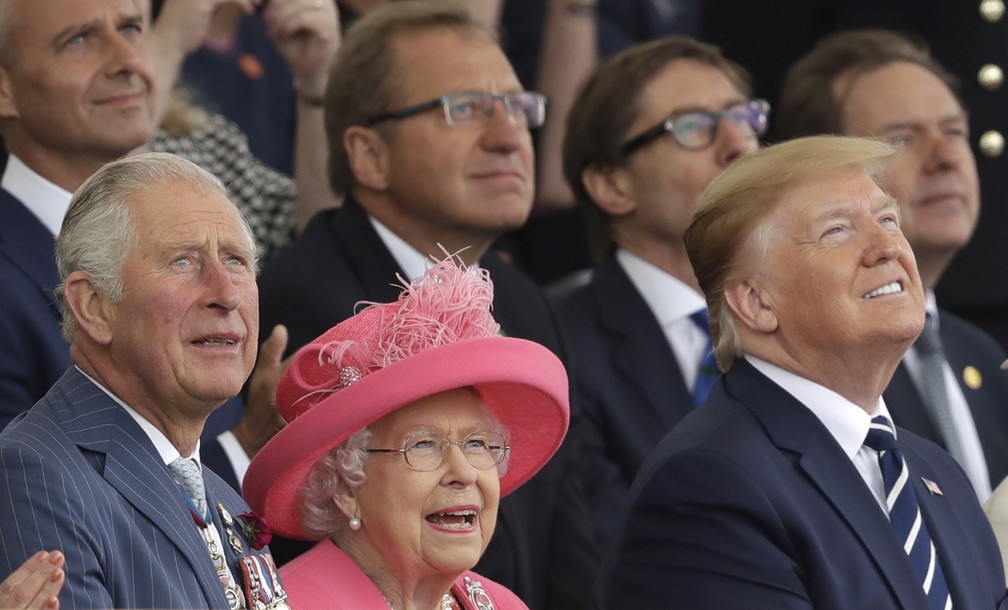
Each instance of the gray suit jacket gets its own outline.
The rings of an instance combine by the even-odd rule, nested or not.
[[[179,486],[174,482],[150,440],[129,414],[77,369],[72,367],[32,409],[17,418],[0,435],[0,564],[0,574],[8,574],[38,550],[60,549],[65,553],[67,580],[59,599],[63,608],[216,608],[228,605],[210,556],[193,521]],[[208,469],[203,469],[209,506],[223,505],[232,516],[250,510],[240,496]],[[225,553],[234,575],[237,558],[225,541]],[[216,508],[214,526],[222,529]]]

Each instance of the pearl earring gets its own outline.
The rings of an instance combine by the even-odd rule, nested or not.
[[[355,516],[349,519],[349,525],[350,529],[355,531],[360,529],[361,525],[361,520]]]

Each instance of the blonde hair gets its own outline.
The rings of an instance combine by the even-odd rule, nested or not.
[[[860,168],[876,180],[896,149],[882,141],[838,136],[811,136],[773,145],[738,160],[710,184],[700,197],[696,211],[683,239],[697,279],[708,303],[715,354],[720,368],[726,372],[734,359],[742,354],[736,319],[724,299],[725,288],[765,258],[770,226],[764,221],[787,193],[817,177],[851,167]]]

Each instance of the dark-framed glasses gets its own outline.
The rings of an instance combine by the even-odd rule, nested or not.
[[[446,122],[450,125],[464,125],[481,121],[493,116],[497,102],[501,101],[512,124],[532,129],[540,127],[544,123],[546,99],[543,94],[532,91],[524,91],[496,94],[480,91],[467,91],[448,94],[432,100],[397,110],[387,112],[374,117],[367,121],[366,126],[370,127],[387,120],[401,120],[438,107],[442,107]]]
[[[672,134],[678,144],[686,149],[697,150],[710,146],[716,138],[718,127],[722,119],[729,121],[735,127],[756,137],[764,135],[767,130],[770,105],[765,99],[750,99],[716,112],[697,110],[672,115],[661,123],[647,130],[626,142],[622,148],[622,155],[628,155],[668,133]]]
[[[503,434],[490,430],[479,430],[469,434],[460,440],[454,442],[442,434],[431,432],[414,433],[404,438],[401,449],[387,448],[366,449],[370,453],[400,453],[411,468],[420,471],[432,471],[441,467],[447,460],[452,446],[458,446],[469,464],[478,469],[487,470],[502,464],[508,459],[510,449]]]

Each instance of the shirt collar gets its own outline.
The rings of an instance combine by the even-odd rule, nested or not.
[[[869,414],[860,407],[832,390],[752,355],[744,356],[754,367],[795,398],[813,413],[827,429],[848,457],[852,459],[862,446],[867,435],[872,417],[882,415],[893,421],[881,396],[873,414]]]
[[[637,255],[622,248],[618,248],[615,255],[618,262],[662,326],[666,325],[687,316],[700,309],[706,309],[706,301],[696,290]]]
[[[120,406],[134,419],[151,441],[164,463],[169,464],[179,457],[183,457],[178,450],[164,434],[156,426],[127,404],[98,381],[79,368],[75,367],[79,371]],[[186,456],[200,464],[200,443],[197,439],[196,448],[191,456]]]
[[[934,291],[928,289],[925,293],[925,312],[933,316],[937,316],[938,312],[936,297]]]
[[[411,281],[421,276],[434,265],[434,261],[429,257],[414,248],[381,222],[372,216],[368,215],[370,221],[382,241],[406,276],[407,281]],[[471,267],[479,268],[478,262]]]
[[[14,155],[10,155],[0,182],[0,186],[21,202],[54,236],[58,236],[65,215],[69,206],[72,194],[46,179],[32,170]]]

